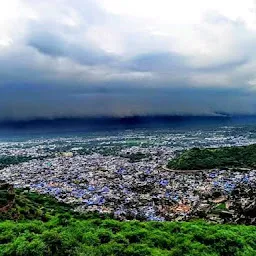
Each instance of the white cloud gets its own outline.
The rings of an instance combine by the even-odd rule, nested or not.
[[[97,0],[105,9],[107,11],[116,15],[124,15],[132,17],[148,19],[154,21],[155,23],[178,24],[200,24],[204,15],[209,11],[214,11],[232,20],[242,20],[249,26],[255,25],[255,4],[254,0],[235,0],[237,1],[229,0],[214,0],[216,1],[208,0],[196,0],[192,1],[182,0],[153,0],[149,1],[145,0],[105,0]]]
[[[120,34],[110,28],[100,25],[102,26],[93,26],[89,27],[86,33],[86,39],[91,41],[94,45],[107,52],[108,53],[118,54],[122,54],[123,52],[123,43]]]
[[[2,45],[8,46],[13,43],[18,42],[24,38],[26,31],[26,26],[28,21],[32,21],[37,19],[37,15],[35,11],[31,7],[27,5],[21,0],[10,0],[8,1],[1,1],[0,4],[0,40]]]

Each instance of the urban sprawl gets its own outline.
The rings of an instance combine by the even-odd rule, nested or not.
[[[82,212],[96,212],[110,214],[121,220],[137,219],[163,221],[168,220],[185,220],[202,217],[214,222],[236,222],[255,223],[255,218],[250,218],[250,211],[255,210],[256,170],[249,170],[237,171],[229,169],[222,169],[198,171],[187,171],[169,170],[165,167],[169,159],[173,158],[178,151],[195,146],[195,137],[201,136],[197,146],[219,146],[242,145],[256,142],[248,136],[225,135],[225,141],[222,133],[210,131],[206,133],[162,134],[158,138],[157,135],[130,134],[90,138],[49,139],[20,142],[1,142],[1,155],[13,155],[30,156],[35,159],[16,165],[11,165],[0,170],[0,179],[4,180],[18,188],[24,188],[43,194],[49,194],[55,197],[59,201],[74,205],[74,210]]]

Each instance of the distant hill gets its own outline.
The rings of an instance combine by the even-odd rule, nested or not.
[[[80,129],[105,129],[106,127],[127,128],[132,128],[141,127],[146,128],[150,127],[175,126],[193,125],[214,124],[226,124],[233,121],[239,117],[233,117],[226,115],[198,116],[175,115],[173,116],[161,115],[163,116],[140,116],[118,117],[96,117],[74,118],[43,119],[27,120],[10,120],[0,121],[0,129],[12,129],[16,130],[31,129],[45,129],[43,128],[60,129],[60,128],[67,129],[73,128]],[[249,117],[241,117],[238,122],[243,121],[247,122]],[[256,117],[251,117],[249,121],[253,121],[253,119],[256,124]]]
[[[200,149],[198,148],[193,148],[185,151],[175,158],[169,161],[167,166],[171,169],[184,170],[199,170],[203,169],[224,168],[256,168],[256,144],[251,145],[236,147],[211,148]]]

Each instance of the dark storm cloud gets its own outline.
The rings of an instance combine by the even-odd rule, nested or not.
[[[165,52],[161,52],[159,53],[149,53],[141,55],[139,55],[134,58],[130,60],[130,68],[135,70],[142,71],[148,71],[159,72],[172,70],[175,71],[181,70],[185,71],[189,69],[186,65],[187,58],[178,54],[174,53]]]
[[[48,32],[42,32],[35,34],[31,35],[31,37],[28,41],[28,45],[34,48],[40,52],[40,53],[48,55],[54,57],[66,57],[71,59],[77,62],[85,65],[106,64],[115,61],[115,57],[107,54],[103,51],[94,49],[88,47],[67,42],[65,40],[58,36]]]
[[[27,4],[27,9],[21,10],[22,15],[10,15],[11,20],[7,19],[1,35],[10,35],[10,40],[3,37],[0,42],[0,120],[71,117],[106,116],[161,115],[216,115],[216,113],[245,114],[256,114],[255,91],[256,82],[255,71],[256,67],[254,49],[256,38],[242,23],[220,15],[211,15],[201,25],[187,27],[170,24],[158,24],[156,20],[141,19],[110,12],[98,3],[102,1],[79,0],[69,1],[57,1],[16,0]],[[16,22],[12,25],[13,16],[18,17]],[[21,25],[17,31],[17,24]]]
[[[191,89],[165,89],[167,88],[135,89],[125,90],[119,89],[108,92],[102,91],[66,92],[55,90],[41,89],[40,91],[33,89],[33,86],[27,86],[19,91],[9,90],[5,90],[5,96],[1,95],[0,107],[2,110],[0,114],[0,119],[5,120],[13,120],[17,119],[26,120],[35,118],[78,117],[103,116],[116,116],[118,117],[140,115],[192,115],[214,115],[221,112],[239,114],[250,114],[254,111],[253,107],[254,97],[251,95],[245,94],[239,90],[233,90]]]
[[[149,53],[137,56],[129,61],[128,67],[134,70],[141,71],[164,72],[168,71],[187,72],[211,72],[228,71],[239,67],[249,63],[250,59],[249,57],[241,57],[240,59],[232,61],[225,61],[224,59],[222,63],[214,64],[203,67],[197,68],[189,66],[190,57],[168,52],[163,52],[159,53]]]
[[[43,32],[45,33],[38,34],[34,34],[32,38],[28,40],[28,45],[33,47],[39,51],[40,52],[44,54],[57,57],[58,56],[63,56],[67,54],[66,51],[68,49],[64,49],[67,48],[67,47],[63,41],[57,36],[48,32]]]
[[[199,68],[195,68],[194,71],[201,72],[214,72],[223,71],[227,72],[227,71],[235,69],[247,64],[248,63],[250,62],[250,58],[249,57],[245,57],[238,60],[232,61],[229,62],[229,61],[226,62],[221,64],[204,67]]]

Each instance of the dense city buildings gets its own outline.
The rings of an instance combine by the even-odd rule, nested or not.
[[[255,202],[251,202],[255,193],[256,181],[256,171],[252,169],[235,170],[229,169],[195,170],[189,171],[171,170],[166,167],[168,160],[174,158],[179,151],[196,146],[200,147],[233,146],[245,145],[255,142],[250,133],[242,137],[230,128],[223,128],[223,130],[188,132],[166,132],[151,134],[126,132],[122,134],[90,137],[51,138],[45,139],[15,142],[8,142],[2,143],[1,152],[2,157],[7,156],[17,156],[28,157],[27,161],[20,161],[21,163],[8,165],[0,171],[2,179],[18,188],[25,188],[39,193],[52,195],[60,201],[74,205],[74,211],[108,213],[121,220],[132,219],[159,220],[185,220],[202,217],[214,222],[238,222],[255,223],[255,217],[247,215],[237,208],[236,203],[241,199],[245,210],[255,209]],[[244,191],[253,191],[253,196],[242,195],[234,201],[234,192],[240,186],[244,186]]]

